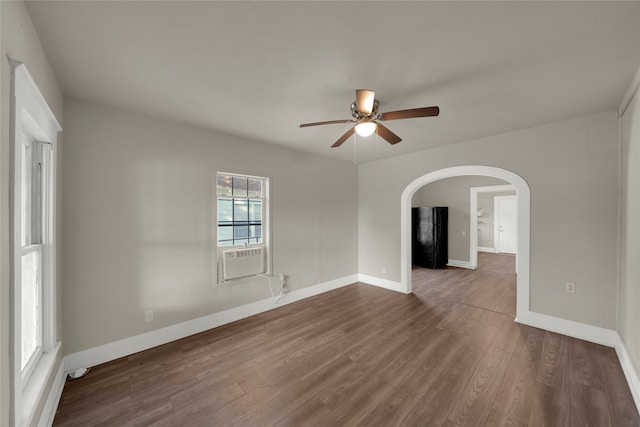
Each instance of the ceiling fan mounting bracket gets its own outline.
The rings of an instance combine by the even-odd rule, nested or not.
[[[352,115],[356,120],[358,120],[364,117],[368,117],[374,120],[377,118],[378,113],[379,101],[374,98],[372,110],[371,114],[365,114],[358,111],[358,106],[357,101],[353,102],[350,107]]]

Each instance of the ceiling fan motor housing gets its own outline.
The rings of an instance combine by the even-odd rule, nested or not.
[[[352,115],[356,120],[361,118],[364,117],[370,117],[374,119],[375,119],[378,113],[379,101],[376,99],[374,99],[373,106],[371,114],[366,114],[359,111],[357,101],[353,102],[350,107]]]

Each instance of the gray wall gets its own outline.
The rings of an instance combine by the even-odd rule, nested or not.
[[[75,100],[65,100],[65,122],[63,248],[65,354],[72,353],[270,297],[266,280],[261,278],[248,283],[216,286],[215,179],[217,171],[265,176],[271,178],[271,196],[273,271],[287,274],[289,290],[295,290],[357,273],[357,168],[350,163],[291,150]],[[155,310],[155,322],[145,324],[143,311]]]
[[[619,331],[635,364],[636,368],[640,367],[640,266],[640,162],[640,92],[636,91],[633,101],[622,117],[623,128],[622,185],[622,224],[621,285],[619,300]]]
[[[469,220],[470,210],[470,188],[483,186],[502,185],[508,184],[500,179],[478,176],[468,176],[443,179],[427,185],[417,190],[412,199],[412,206],[448,206],[448,244],[449,260],[470,262],[470,224]]]
[[[49,106],[61,124],[63,117],[63,97],[59,86],[42,47],[36,31],[23,3],[0,1],[1,36],[1,53],[0,57],[1,69],[0,109],[1,113],[0,158],[0,310],[0,427],[9,425],[10,386],[9,381],[10,327],[9,308],[10,304],[9,295],[10,282],[9,275],[9,202],[10,101],[11,71],[7,56],[24,63],[44,96]],[[39,401],[35,419],[39,418],[44,402]],[[59,275],[57,282],[59,298],[60,297],[61,280]],[[58,140],[58,151],[62,149],[62,136]],[[57,329],[58,338],[61,339],[60,322]],[[60,216],[58,215],[58,236],[60,236]],[[61,312],[60,298],[58,304],[58,312]],[[59,365],[55,365],[54,372],[58,369]],[[58,204],[58,213],[62,205]],[[43,396],[48,395],[48,388]],[[60,185],[57,192],[60,194]]]
[[[414,180],[432,171],[458,165],[483,165],[504,168],[521,176],[529,185],[531,192],[531,255],[530,298],[533,311],[608,328],[616,328],[616,289],[619,253],[618,207],[619,151],[617,113],[610,111],[546,125],[359,165],[359,273],[396,281],[400,281],[400,200],[403,189]],[[564,282],[576,282],[577,292],[571,295],[564,291]]]

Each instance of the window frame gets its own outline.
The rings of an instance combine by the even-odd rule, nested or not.
[[[33,253],[37,253],[36,274],[36,337],[36,345],[27,362],[21,371],[21,380],[24,384],[29,380],[40,360],[46,347],[45,340],[49,338],[44,329],[45,310],[44,309],[46,285],[50,284],[45,273],[45,266],[50,253],[44,246],[51,243],[50,225],[46,219],[51,216],[50,195],[52,190],[51,183],[53,178],[50,174],[51,168],[51,144],[35,140],[26,130],[22,137],[22,148],[27,146],[29,150],[22,150],[21,155],[30,150],[28,165],[23,156],[21,166],[21,210],[20,239],[21,243],[20,258],[21,267],[24,259]],[[21,366],[24,362],[24,355],[21,351]],[[25,306],[21,303],[21,314]],[[30,188],[25,193],[25,185]],[[28,172],[24,173],[27,166]]]
[[[54,369],[60,365],[61,355],[61,343],[57,340],[56,249],[56,235],[55,231],[57,134],[61,128],[24,64],[10,59],[11,70],[10,125],[10,207],[9,222],[10,244],[10,315],[12,323],[10,370],[10,389],[11,401],[9,419],[11,425],[22,426],[44,421],[35,419],[38,408],[42,408],[44,393],[54,374]],[[23,370],[22,365],[22,256],[35,250],[41,253],[39,286],[41,303],[39,307],[40,349],[32,355]],[[30,231],[38,233],[35,240],[23,242],[23,223],[22,180],[24,135],[37,143],[42,152],[41,169],[44,185],[35,189],[40,193],[37,203],[46,211],[34,226],[34,219],[30,220]],[[28,208],[33,211],[34,206]]]
[[[216,285],[224,284],[230,282],[222,280],[222,255],[224,251],[246,248],[251,248],[262,247],[265,254],[265,274],[270,274],[271,270],[271,248],[270,244],[271,226],[271,217],[270,212],[271,206],[270,199],[271,195],[270,193],[271,177],[265,174],[217,171],[215,175],[214,190],[215,194],[214,201],[214,213],[215,217],[214,226],[214,240],[216,251],[216,262],[217,278],[215,282]],[[262,215],[261,226],[262,242],[256,242],[252,243],[223,246],[218,245],[218,226],[219,222],[218,213],[219,198],[235,199],[233,196],[218,196],[218,177],[221,175],[252,179],[260,179],[262,182],[262,198],[238,197],[235,198],[241,199],[254,200],[258,199],[262,200]],[[249,276],[232,280],[234,282],[241,282],[251,280],[252,276]]]

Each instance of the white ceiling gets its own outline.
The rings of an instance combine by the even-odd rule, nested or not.
[[[385,123],[404,140],[393,147],[373,137],[358,140],[358,162],[369,161],[560,120],[617,107],[640,61],[640,2],[266,2],[148,2],[43,2],[28,2],[28,8],[65,95],[71,97],[150,114],[271,143],[345,159],[353,159],[353,139],[336,150],[329,146],[348,129],[348,124],[299,129],[299,123],[351,118],[349,108],[357,88],[376,89],[381,111],[440,105],[440,117],[402,120]]]

